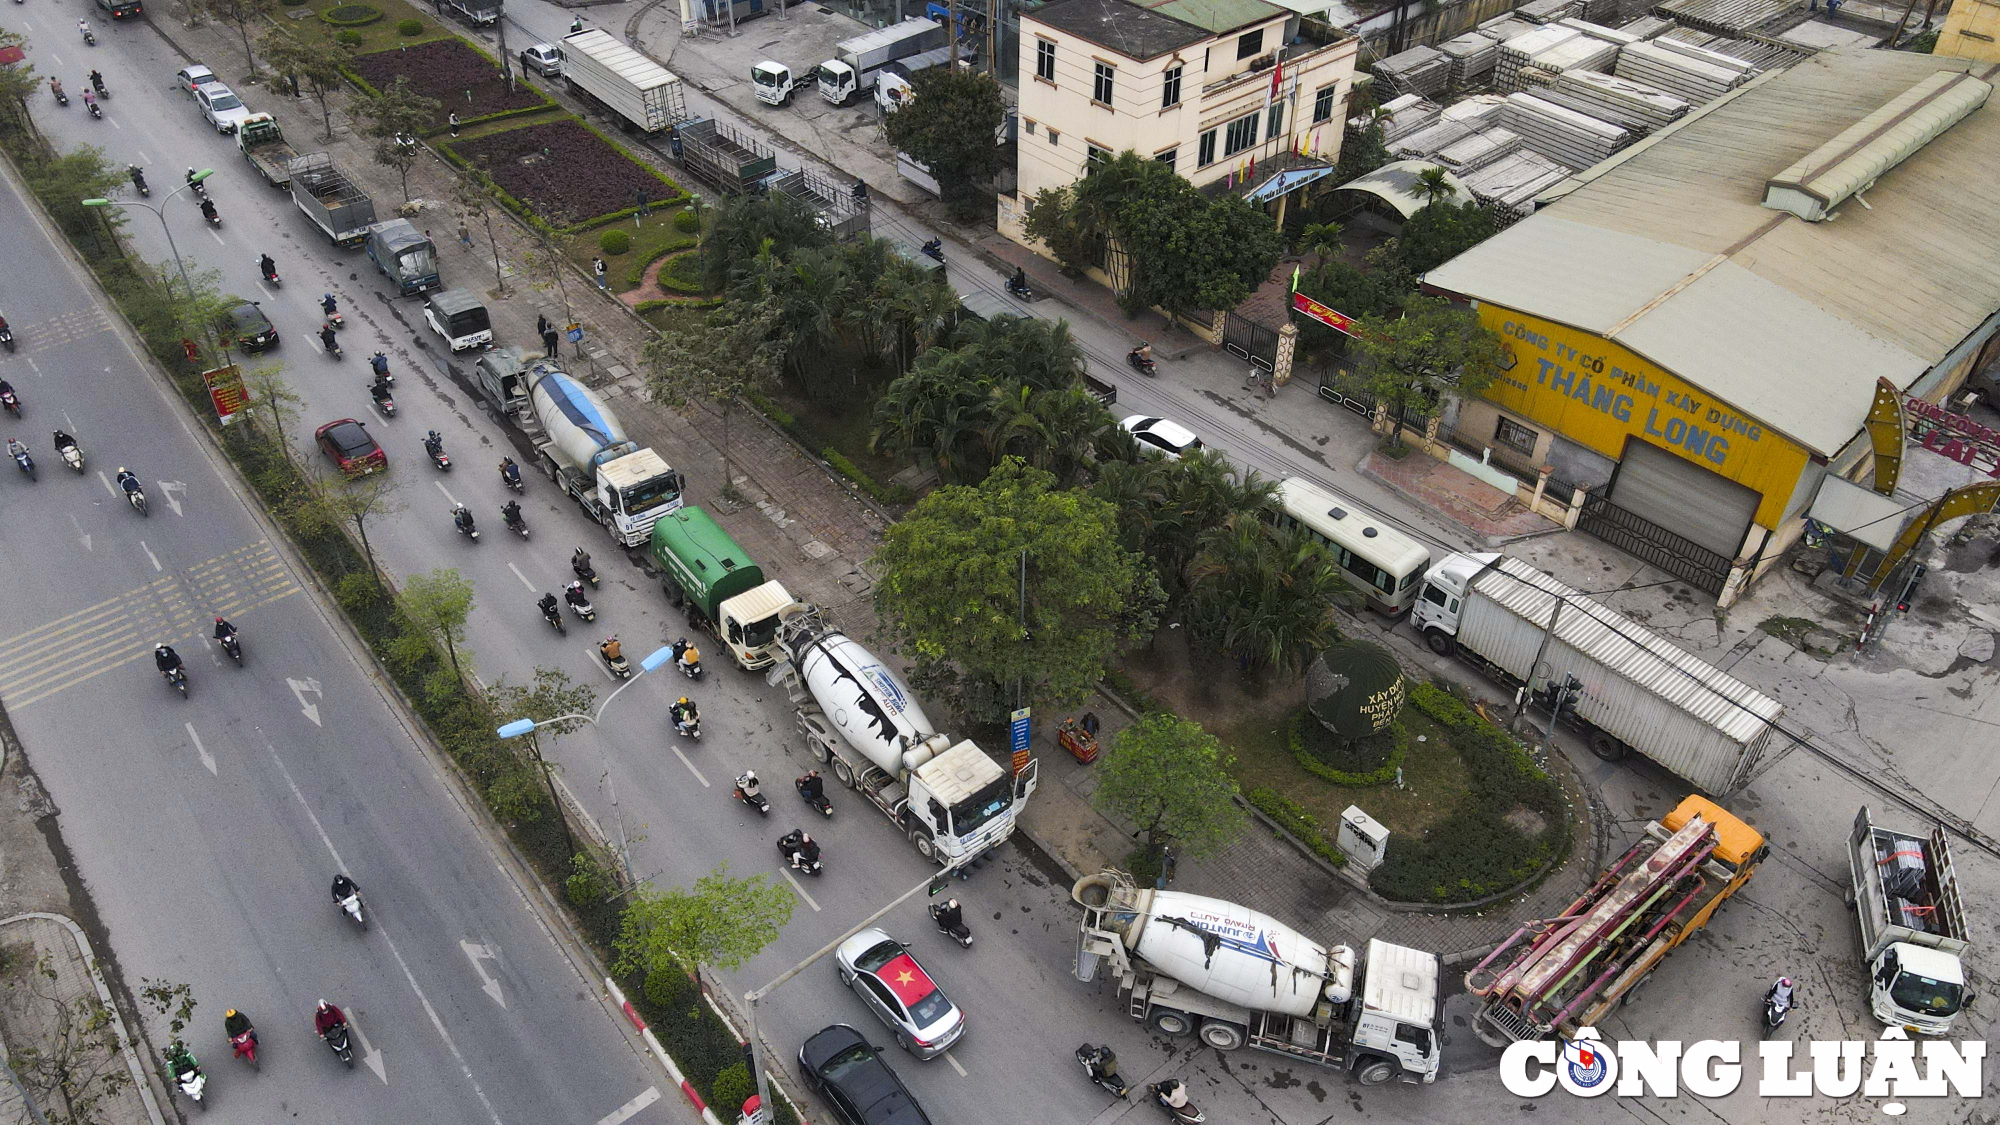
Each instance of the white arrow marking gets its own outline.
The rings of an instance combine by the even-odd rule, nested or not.
[[[660,1099],[661,1095],[656,1086],[648,1089],[611,1113],[600,1119],[595,1125],[621,1125]]]
[[[508,567],[524,584],[531,592],[535,591],[536,587],[519,569],[514,563],[508,562]]]
[[[92,537],[87,533],[83,532],[80,522],[73,513],[70,517],[80,536],[82,544],[87,551],[91,550]]]
[[[816,902],[806,891],[801,883],[785,868],[781,867],[780,872],[791,884],[803,900],[816,912],[820,912],[821,908]]]
[[[494,1001],[505,1009],[506,1003],[499,982],[488,975],[481,962],[487,959],[498,960],[498,953],[492,946],[461,940],[460,945],[462,950],[472,962],[475,971],[482,979],[482,990]]]
[[[207,752],[191,722],[184,725],[193,743],[199,758],[204,767],[214,776],[217,772],[217,763],[213,756]]]
[[[164,568],[144,541],[139,541],[140,546],[154,566],[157,572]]]
[[[173,495],[177,492],[185,493],[187,486],[184,482],[162,480],[157,482],[165,499],[177,516],[183,516],[182,503]]]
[[[317,726],[322,726],[317,703],[308,703],[305,698],[307,691],[323,699],[323,692],[317,680],[311,679],[300,680],[287,678],[287,684],[293,692],[305,716]]]
[[[349,1013],[348,1022],[349,1029],[361,1044],[364,1064],[372,1070],[380,1081],[387,1085],[385,1062],[381,1052],[372,1047],[367,1037]]]

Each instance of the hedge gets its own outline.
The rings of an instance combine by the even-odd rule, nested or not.
[[[381,10],[366,4],[343,4],[327,9],[318,16],[322,21],[337,27],[359,27],[382,19],[384,14]]]
[[[624,289],[635,289],[644,284],[646,270],[656,261],[670,254],[693,247],[698,243],[694,238],[670,240],[659,246],[643,259],[636,259],[628,265]]]
[[[704,295],[705,288],[699,275],[700,269],[699,252],[694,250],[684,250],[672,254],[657,274],[657,282],[662,289],[694,295]],[[680,274],[679,267],[686,262],[693,262],[697,276],[690,278]]]
[[[1405,759],[1409,741],[1407,730],[1399,723],[1394,723],[1383,733],[1373,737],[1370,741],[1386,740],[1390,748],[1382,764],[1377,768],[1360,772],[1344,771],[1326,761],[1309,747],[1309,739],[1325,729],[1312,720],[1309,728],[1310,713],[1306,707],[1294,712],[1288,736],[1290,749],[1300,766],[1315,776],[1332,784],[1350,788],[1366,788],[1393,782]]]
[[[1268,816],[1317,855],[1338,867],[1346,866],[1347,857],[1325,833],[1316,819],[1301,806],[1271,789],[1259,787],[1250,791],[1245,797],[1253,806]]]

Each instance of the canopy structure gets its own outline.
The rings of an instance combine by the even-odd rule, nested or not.
[[[1336,190],[1351,190],[1367,192],[1382,199],[1396,209],[1404,219],[1410,218],[1427,203],[1426,198],[1417,192],[1418,177],[1425,171],[1438,166],[1426,160],[1414,159],[1393,162],[1339,186]],[[1472,193],[1457,176],[1447,171],[1444,179],[1456,192],[1450,202],[1461,206],[1473,202]]]

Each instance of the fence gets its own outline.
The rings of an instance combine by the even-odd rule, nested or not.
[[[1587,493],[1576,527],[1627,552],[1647,563],[1709,593],[1721,595],[1732,569],[1733,561],[1616,505],[1599,492]]]

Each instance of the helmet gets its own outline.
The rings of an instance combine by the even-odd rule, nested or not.
[[[157,643],[155,649],[156,653],[167,651],[168,646],[163,643]]]
[[[328,1001],[322,998],[318,1002],[318,1011],[326,1011],[329,1007]]]
[[[1793,983],[1789,977],[1780,977],[1778,983],[1781,987],[1791,988]]]
[[[691,702],[688,697],[683,696],[676,701],[676,705],[687,705]]]
[[[224,623],[224,618],[218,614],[214,619],[215,623],[220,624]]]
[[[121,476],[127,474],[129,470],[124,466],[120,466],[117,470],[117,474]]]
[[[233,1018],[238,1014],[237,1010],[233,1008],[230,1008],[225,1010],[225,1018]]]

